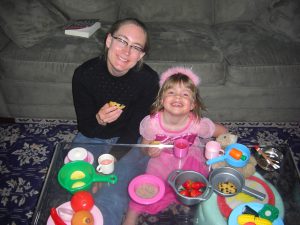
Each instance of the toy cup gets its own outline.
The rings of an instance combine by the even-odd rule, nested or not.
[[[103,154],[99,156],[98,161],[99,164],[96,169],[99,173],[107,174],[111,174],[114,170],[115,157],[113,155],[109,154]]]
[[[88,161],[88,153],[86,149],[81,147],[77,147],[72,149],[68,152],[67,157],[70,161],[77,161],[79,160]]]
[[[215,141],[211,141],[207,142],[207,143],[205,147],[205,158],[208,159],[212,159],[224,154],[224,150],[221,149],[221,146],[219,142]]]
[[[185,139],[178,139],[174,141],[174,153],[175,157],[179,158],[183,158],[187,155],[189,148],[189,142]]]

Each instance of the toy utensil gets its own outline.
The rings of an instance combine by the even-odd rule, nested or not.
[[[77,191],[84,190],[88,190],[91,186],[93,182],[106,182],[114,184],[118,181],[117,176],[113,174],[109,175],[103,175],[97,174],[93,166],[90,164],[84,161],[74,161],[66,164],[59,170],[58,175],[58,181],[61,186],[67,190],[72,194],[76,192]]]
[[[56,208],[51,208],[50,213],[51,216],[55,224],[56,225],[66,225],[66,224],[58,214],[56,210]]]
[[[244,145],[237,143],[229,145],[225,148],[225,154],[221,156],[214,158],[210,159],[205,163],[208,165],[210,165],[221,161],[225,161],[230,165],[236,167],[244,167],[249,162],[250,156],[250,150]]]
[[[266,196],[265,194],[258,191],[249,187],[245,186],[245,179],[243,175],[237,170],[231,167],[220,167],[215,169],[210,173],[209,177],[209,181],[212,186],[213,190],[219,195],[226,197],[230,197],[242,192],[256,198],[260,200],[264,200]],[[235,191],[227,192],[225,192],[221,189],[227,189],[228,187],[230,183],[230,189]],[[222,187],[219,186],[224,184],[227,186],[226,188]]]
[[[257,146],[254,147],[257,152],[262,155],[265,160],[269,163],[270,163],[273,168],[276,169],[280,168],[280,166],[278,164],[274,163],[275,161],[269,157],[268,158],[267,154],[265,154],[261,148],[257,145]]]

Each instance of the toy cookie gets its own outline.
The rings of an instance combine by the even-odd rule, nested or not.
[[[115,106],[119,109],[124,109],[125,107],[126,106],[119,103],[112,101],[110,101],[109,104],[110,107]]]

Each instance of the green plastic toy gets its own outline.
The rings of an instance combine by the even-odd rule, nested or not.
[[[73,194],[78,191],[83,190],[89,190],[93,182],[107,182],[113,184],[115,184],[118,180],[117,176],[113,174],[107,175],[103,175],[97,174],[97,173],[92,165],[87,162],[83,161],[74,161],[66,164],[59,170],[58,177],[58,181],[60,185],[72,194]]]

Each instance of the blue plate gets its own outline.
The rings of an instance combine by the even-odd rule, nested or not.
[[[256,203],[252,202],[254,203],[248,203],[240,205],[233,210],[230,215],[228,221],[228,225],[238,225],[237,220],[238,216],[242,214],[244,207],[247,205],[254,210],[258,212],[259,211],[263,208],[264,204]],[[279,216],[277,219],[273,221],[272,225],[284,225],[283,221]]]

